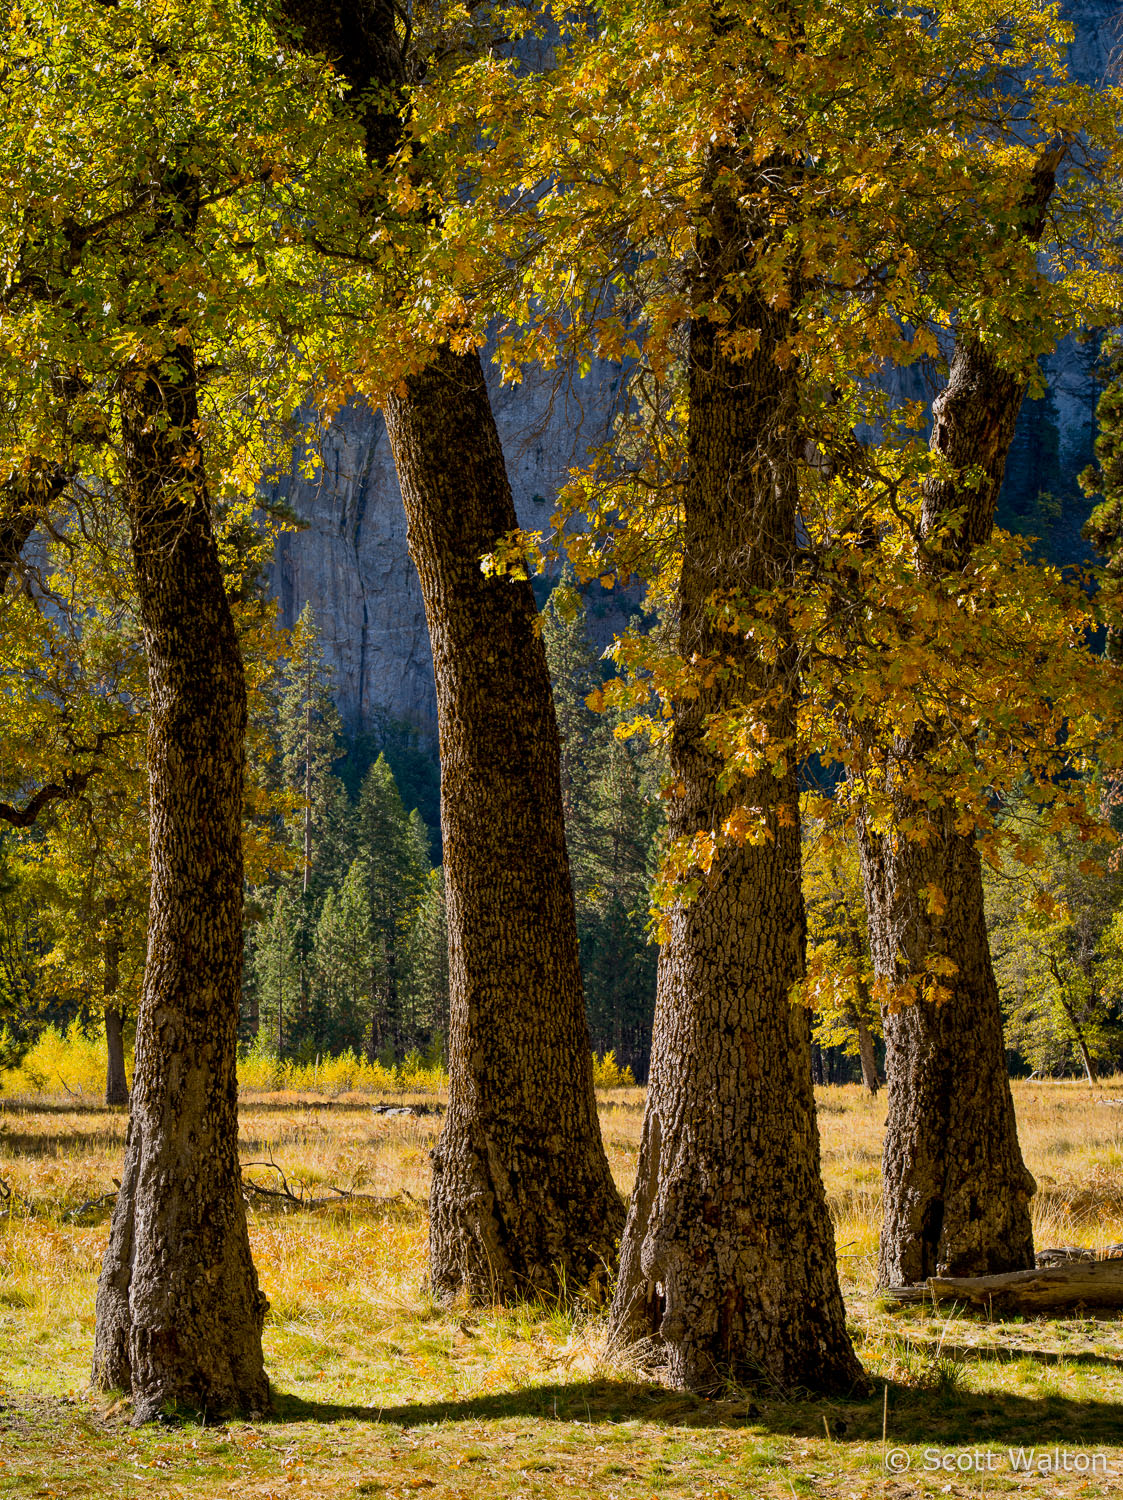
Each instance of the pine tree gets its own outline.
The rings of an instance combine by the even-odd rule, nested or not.
[[[316,929],[313,957],[315,992],[324,1017],[316,1051],[360,1051],[364,1043],[372,956],[371,928],[365,867],[356,859],[339,889],[327,893]]]
[[[409,931],[429,873],[427,832],[419,815],[407,816],[388,761],[381,754],[364,778],[357,810],[358,865],[364,882],[370,937],[367,1000],[369,1027],[367,1038],[368,1055],[373,1059],[383,1054],[390,1059],[402,1056],[405,1033],[403,1006],[408,986],[407,964]]]
[[[588,704],[604,681],[597,656],[589,644],[585,608],[569,576],[554,591],[543,613],[543,636],[553,684],[561,744],[562,793],[576,909],[586,1009],[592,1042],[597,1051],[611,1050],[640,1077],[646,1075],[654,1014],[657,950],[647,939],[649,891],[655,864],[655,842],[663,819],[654,795],[655,775],[651,752],[614,736],[619,717],[610,711],[597,712]]]
[[[542,634],[553,689],[559,736],[562,797],[571,870],[575,891],[591,883],[590,870],[597,844],[591,812],[593,786],[604,765],[612,732],[607,719],[590,708],[587,699],[602,683],[598,660],[588,641],[585,608],[568,568],[562,582],[554,589],[542,614]]]
[[[292,900],[300,995],[289,1027],[294,1039],[314,1043],[318,1005],[312,991],[312,956],[317,922],[327,885],[319,865],[326,845],[335,792],[331,770],[341,723],[331,695],[331,677],[325,662],[312,606],[306,604],[290,635],[288,660],[282,673],[278,709],[278,732],[283,786],[299,801],[296,813],[289,820],[290,834],[299,863],[299,882],[292,882]]]
[[[985,871],[987,918],[996,974],[1006,1018],[1006,1042],[1040,1075],[1066,1074],[1082,1068],[1089,1083],[1095,1083],[1102,1072],[1114,1070],[1123,1054],[1123,875],[1090,853],[1089,844],[1070,831],[1045,832],[1043,814],[1027,802],[1012,809],[1008,820],[1032,835],[1038,857],[1029,865],[1007,857],[1001,869]]]
[[[312,605],[306,604],[290,635],[290,657],[283,672],[279,706],[279,734],[284,784],[302,800],[292,829],[301,854],[301,890],[307,895],[312,888],[317,864],[325,838],[333,793],[331,768],[342,723],[331,695],[331,675],[325,661]]]
[[[436,868],[429,872],[415,910],[408,943],[408,1008],[413,1045],[429,1055],[446,1059],[449,1024],[449,974],[447,913],[442,869]]]
[[[650,753],[635,745],[610,736],[604,761],[591,787],[591,815],[597,839],[591,865],[595,881],[578,896],[578,922],[590,1032],[597,1051],[613,1051],[620,1063],[629,1065],[638,1078],[647,1075],[654,1014],[658,951],[649,934],[650,889],[655,873],[658,843],[663,821],[661,807],[654,797]]]
[[[294,893],[283,885],[275,891],[267,919],[257,925],[254,933],[253,966],[260,1025],[280,1061],[292,1054],[302,997],[298,910],[294,911]]]

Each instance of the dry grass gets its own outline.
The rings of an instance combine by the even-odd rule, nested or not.
[[[720,1403],[681,1397],[606,1360],[599,1314],[538,1306],[466,1315],[434,1305],[423,1290],[428,1156],[439,1120],[373,1115],[368,1098],[258,1093],[242,1100],[243,1159],[277,1164],[291,1184],[322,1198],[329,1183],[364,1196],[334,1206],[293,1212],[254,1202],[250,1219],[255,1258],[271,1303],[265,1349],[278,1396],[276,1420],[134,1433],[123,1409],[86,1392],[96,1276],[107,1233],[107,1205],[78,1209],[112,1190],[125,1134],[123,1114],[63,1099],[0,1098],[0,1175],[14,1190],[9,1212],[0,1217],[0,1496],[379,1495],[386,1500],[430,1490],[434,1498],[603,1494],[610,1497],[835,1496],[1008,1493],[1117,1494],[1123,1490],[1123,1326],[1118,1319],[1001,1324],[880,1312],[870,1297],[879,1205],[878,1161],[885,1106],[852,1087],[820,1091],[824,1171],[836,1218],[842,1275],[854,1337],[880,1392],[874,1402],[797,1402],[734,1390]],[[1041,1186],[1035,1213],[1039,1244],[1123,1242],[1123,1110],[1104,1101],[1123,1094],[1121,1081],[1094,1092],[1076,1084],[1016,1084],[1024,1153]],[[925,1452],[1034,1446],[1106,1453],[1117,1474],[1013,1475],[1006,1462],[989,1473],[925,1470]],[[602,1095],[602,1125],[621,1191],[629,1188],[639,1142],[643,1092],[631,1088]],[[889,1385],[889,1435],[908,1446],[914,1469],[905,1479],[887,1474],[881,1458],[881,1387]],[[268,1165],[250,1174],[264,1185],[279,1179]]]

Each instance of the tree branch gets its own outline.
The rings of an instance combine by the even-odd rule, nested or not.
[[[70,799],[82,793],[89,781],[102,767],[96,764],[83,771],[64,773],[61,783],[51,782],[40,788],[30,799],[24,808],[20,809],[6,803],[0,803],[0,819],[15,827],[24,828],[32,826],[41,811],[53,801]],[[134,732],[136,727],[130,725],[118,730],[99,731],[92,747],[72,747],[72,753],[97,757],[102,751],[106,743]]]

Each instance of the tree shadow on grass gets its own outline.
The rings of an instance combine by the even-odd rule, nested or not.
[[[17,1158],[67,1157],[77,1152],[98,1152],[107,1151],[122,1154],[124,1144],[124,1130],[112,1132],[99,1127],[88,1131],[76,1130],[62,1130],[51,1133],[31,1134],[13,1132],[6,1129],[0,1132],[0,1142],[5,1154]]]
[[[444,1101],[422,1091],[407,1091],[401,1095],[391,1093],[336,1097],[311,1096],[282,1099],[241,1094],[238,1105],[243,1113],[292,1115],[308,1111],[330,1113],[353,1113],[373,1110],[376,1105],[389,1105],[396,1108],[417,1104],[428,1104],[428,1113],[407,1118],[440,1120],[447,1109]],[[75,1095],[67,1101],[54,1096],[43,1100],[29,1095],[12,1094],[0,1098],[0,1121],[6,1116],[26,1117],[83,1114],[128,1118],[128,1106],[109,1106],[96,1095]]]
[[[108,1105],[96,1095],[74,1095],[69,1101],[53,1097],[47,1100],[41,1100],[34,1096],[13,1094],[0,1098],[0,1120],[9,1115],[15,1116],[65,1115],[82,1114],[128,1117],[128,1107],[123,1105]]]
[[[735,1401],[709,1401],[644,1381],[596,1380],[569,1384],[554,1384],[445,1401],[364,1406],[308,1401],[295,1394],[275,1393],[272,1420],[279,1423],[356,1421],[386,1424],[403,1430],[452,1423],[526,1419],[561,1423],[610,1424],[638,1421],[678,1428],[746,1430],[763,1435],[822,1438],[826,1416],[833,1440],[847,1443],[881,1441],[883,1389],[873,1397],[856,1400],[807,1399],[779,1400],[759,1395]],[[888,1431],[890,1444],[922,1444],[948,1449],[987,1446],[998,1449],[1055,1443],[1078,1447],[1120,1444],[1123,1439],[1123,1413],[1118,1403],[1051,1395],[1035,1396],[994,1392],[939,1392],[889,1382]]]

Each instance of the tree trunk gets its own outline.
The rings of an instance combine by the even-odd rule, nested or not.
[[[531,1294],[575,1293],[612,1270],[624,1212],[600,1141],[561,799],[558,737],[550,682],[530,583],[483,575],[479,558],[518,523],[479,359],[442,350],[386,404],[386,417],[407,513],[410,552],[420,577],[434,658],[442,772],[441,800],[450,966],[449,1108],[436,1151],[430,1210],[431,1278],[437,1293],[487,1301]]]
[[[240,1181],[235,1063],[242,954],[242,803],[246,698],[242,662],[211,531],[201,455],[194,434],[198,417],[193,350],[182,344],[158,367],[130,371],[122,386],[125,491],[149,672],[151,707],[148,743],[152,877],[147,960],[138,1020],[132,1103],[121,1186],[98,1290],[93,1376],[96,1386],[131,1391],[138,1421],[152,1417],[169,1403],[210,1412],[263,1410],[269,1401],[260,1338],[266,1306],[251,1259]]]
[[[129,1092],[126,1073],[124,1038],[124,1011],[114,1005],[105,1005],[104,1012],[107,1046],[106,1104],[113,1106],[127,1106],[129,1102]]]
[[[818,1042],[812,1042],[811,1049],[811,1072],[813,1085],[822,1087],[827,1083],[822,1050]]]
[[[1054,979],[1057,984],[1060,1003],[1072,1028],[1089,1085],[1096,1086],[1097,1078],[1093,1062],[1075,1008],[1066,997],[1064,986],[1054,968]]]
[[[883,1156],[884,1211],[878,1277],[880,1285],[916,1283],[931,1275],[988,1274],[1033,1266],[1033,1246],[1028,1202],[1035,1185],[1022,1160],[1006,1064],[1000,1006],[985,927],[980,860],[972,839],[954,833],[954,814],[946,809],[927,844],[902,840],[893,851],[886,840],[861,832],[862,863],[867,878],[875,970],[895,983],[922,972],[929,957],[937,953],[952,960],[957,973],[945,981],[950,997],[938,1003],[923,999],[884,1014],[889,1105]],[[943,893],[946,908],[940,917],[930,912],[920,893],[932,885]]]
[[[880,1285],[913,1283],[932,1275],[977,1275],[1025,1269],[1034,1263],[1029,1201],[1036,1185],[1021,1156],[1005,1054],[1001,1011],[985,925],[981,861],[972,835],[957,832],[954,803],[923,811],[902,794],[896,800],[899,827],[923,819],[928,838],[891,840],[860,824],[859,841],[875,970],[891,987],[925,975],[934,956],[952,960],[956,973],[944,982],[952,994],[942,1004],[923,1000],[884,1014],[889,1105],[883,1160],[884,1215],[878,1269]],[[952,476],[927,482],[922,512],[923,568],[931,577],[957,572],[992,531],[996,499],[1027,382],[1000,366],[985,345],[966,335],[957,341],[946,387],[934,403],[931,449],[950,461]],[[1043,153],[1024,194],[1025,238],[1039,240],[1063,150]],[[931,731],[922,728],[893,744],[889,770],[925,760],[932,747]],[[940,912],[924,893],[942,892]],[[954,532],[942,531],[954,516],[961,518]],[[981,471],[982,478],[968,483],[960,477]]]
[[[858,1042],[859,1058],[864,1086],[873,1097],[877,1095],[881,1082],[878,1072],[873,1037],[866,1022],[859,1011],[855,1011],[853,1017]]]
[[[707,224],[700,226],[689,355],[689,424],[678,655],[697,669],[698,694],[674,704],[669,822],[674,839],[718,829],[736,808],[756,809],[764,825],[760,840],[726,841],[693,897],[675,902],[660,959],[652,1058],[636,1184],[629,1210],[609,1334],[619,1346],[652,1341],[676,1386],[708,1391],[727,1379],[845,1392],[864,1380],[846,1331],[832,1230],[820,1173],[807,1013],[788,998],[804,964],[805,920],[800,878],[798,793],[792,753],[796,703],[794,653],[784,643],[770,661],[741,630],[723,630],[715,619],[714,594],[748,600],[756,593],[794,582],[800,441],[798,369],[776,359],[794,329],[791,315],[751,289],[751,253],[767,229],[747,223],[730,197],[718,187]],[[783,749],[777,764],[734,778],[704,739],[709,719],[752,703],[766,742]],[[722,337],[751,330],[761,332],[755,356],[733,360]],[[736,300],[726,289],[726,278],[740,274],[744,289]],[[711,322],[705,309],[724,301],[729,317]]]
[[[887,1288],[888,1297],[900,1304],[924,1303],[934,1308],[942,1301],[968,1305],[991,1314],[1038,1317],[1088,1308],[1123,1309],[1123,1260],[1085,1261],[1060,1266],[1032,1268],[1007,1274],[969,1278],[932,1277],[923,1285]]]
[[[442,827],[450,960],[449,1108],[436,1152],[430,1208],[431,1279],[437,1293],[485,1301],[536,1293],[574,1293],[612,1269],[624,1212],[600,1141],[561,799],[560,748],[550,683],[530,584],[483,576],[479,559],[518,523],[479,358],[437,349],[427,370],[406,379],[384,407],[407,515],[410,552],[420,577],[434,661],[442,769]],[[401,141],[401,117],[391,101],[407,83],[419,60],[404,58],[398,12],[391,0],[282,0],[281,12],[299,31],[300,46],[331,58],[351,86],[365,129],[367,159],[382,164]]]
[[[113,1106],[129,1104],[129,1094],[126,1075],[124,1045],[124,1010],[115,1003],[119,983],[120,937],[115,918],[117,904],[113,896],[105,899],[105,937],[103,947],[103,994],[107,1049],[106,1104]]]

